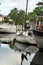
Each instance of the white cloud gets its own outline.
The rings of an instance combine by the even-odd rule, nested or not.
[[[31,12],[33,11],[36,6],[37,0],[31,0],[27,3],[29,4],[28,7],[28,11]]]
[[[28,0],[28,12],[32,12],[36,6],[36,3],[39,1],[35,0]],[[26,11],[26,0],[22,1],[19,3],[18,9],[22,9]]]
[[[17,3],[10,0],[5,1],[7,0],[3,0],[1,3],[0,10],[2,11],[0,13],[4,15],[8,15],[12,9],[18,6],[18,1]]]
[[[11,9],[15,8],[15,7],[19,9],[23,9],[25,12],[26,8],[26,2],[27,0],[1,0],[1,3],[0,8],[1,12],[0,13],[5,14],[3,15],[7,15],[10,11]],[[28,8],[28,12],[32,12],[36,6],[36,3],[41,0],[28,0]]]
[[[12,2],[8,3],[10,2],[6,3],[9,5],[6,5],[6,7],[11,9],[18,6],[18,3],[14,2]]]

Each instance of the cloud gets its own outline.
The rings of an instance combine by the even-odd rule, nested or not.
[[[39,1],[37,0],[28,0],[28,12],[32,12],[36,6],[36,3]],[[26,11],[26,0],[22,0],[22,2],[21,0],[18,6],[18,9],[24,9],[22,10]]]
[[[18,3],[14,2],[7,3],[8,5],[6,7],[11,9],[18,6]]]
[[[37,0],[31,0],[27,3],[29,4],[28,7],[28,12],[32,12],[36,6]]]
[[[15,8],[15,7],[19,9],[21,9],[25,11],[26,11],[26,2],[27,0],[1,0],[1,3],[0,8],[1,12],[0,13],[5,14],[3,15],[7,15],[10,11],[11,10]],[[36,6],[36,3],[41,0],[28,0],[28,8],[28,12],[32,12]]]

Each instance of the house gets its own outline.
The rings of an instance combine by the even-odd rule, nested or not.
[[[0,14],[0,22],[4,21],[4,16]]]
[[[9,23],[10,23],[13,24],[11,23],[16,24],[14,23],[16,22],[11,19],[9,19]]]

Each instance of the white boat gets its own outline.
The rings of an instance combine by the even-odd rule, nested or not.
[[[37,44],[36,43],[35,38],[34,40],[34,36],[29,36],[25,39],[27,39],[27,42],[31,43],[33,45]]]
[[[20,34],[16,36],[16,41],[23,43],[27,43],[26,38],[26,36],[22,34]]]
[[[25,44],[36,45],[36,43],[34,38],[34,36],[30,36],[24,32],[24,33],[20,33],[19,35],[17,35],[17,37],[16,37],[16,41],[20,42]],[[25,33],[25,34],[24,33]],[[25,35],[26,34],[26,35]]]
[[[0,24],[0,34],[9,34],[17,32],[16,31],[16,25],[12,24],[12,25],[7,23],[4,23]]]
[[[0,42],[4,43],[5,44],[10,44],[8,43],[13,44],[14,44],[14,43],[16,36],[17,35],[11,34],[9,35],[4,36],[4,34],[1,38],[0,36]]]

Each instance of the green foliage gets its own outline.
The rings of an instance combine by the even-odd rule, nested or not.
[[[22,10],[17,10],[17,8],[15,8],[12,10],[11,11],[8,16],[10,16],[13,21],[15,21],[15,24],[22,24],[24,22],[25,12]]]
[[[7,17],[5,17],[5,20],[8,20],[9,18],[10,17],[14,22],[15,20],[15,24],[23,24],[25,21],[25,19],[29,20],[31,22],[35,21],[36,16],[35,18],[36,13],[37,14],[41,14],[39,15],[43,16],[43,11],[41,11],[43,7],[43,6],[39,7],[36,7],[33,12],[28,13],[28,15],[26,15],[25,11],[21,10],[19,10],[16,8],[12,9],[10,13],[9,13]],[[43,21],[43,19],[38,19],[41,21]],[[26,16],[28,18],[25,18],[25,14]]]
[[[30,20],[28,21],[35,21],[36,16],[34,15],[38,15],[36,14],[43,16],[43,10],[42,12],[43,6],[41,5],[40,7],[36,7],[33,12],[28,13],[27,18],[28,19]],[[41,18],[38,19],[41,21],[43,21],[43,19]]]
[[[22,10],[20,10],[18,14],[18,18],[19,24],[23,24],[25,20],[25,12]]]
[[[5,18],[4,16],[4,21],[7,22],[8,22],[8,16],[6,16]]]
[[[27,20],[28,18],[30,22],[34,21],[35,17],[35,13],[33,12],[29,13],[28,12]]]
[[[34,11],[32,11],[36,14],[43,15],[43,11],[41,11],[42,7],[36,7]]]
[[[15,9],[11,10],[11,11],[8,16],[10,16],[13,21],[17,22],[17,13],[18,11],[16,7]]]

